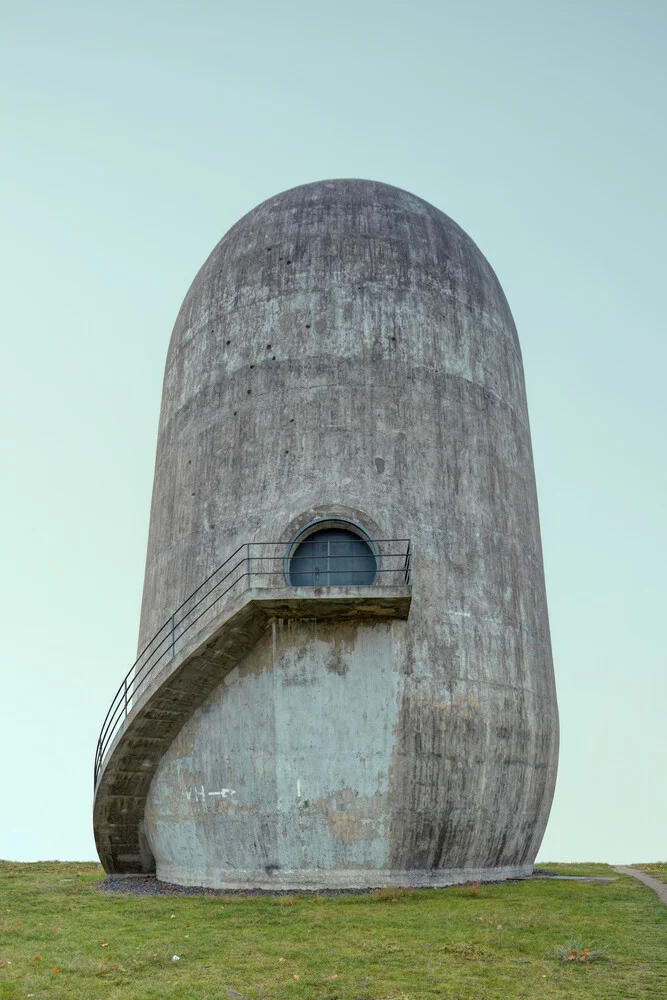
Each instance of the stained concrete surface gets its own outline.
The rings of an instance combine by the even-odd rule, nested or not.
[[[355,885],[361,869],[381,870],[389,867],[387,796],[398,707],[396,653],[403,640],[404,623],[276,621],[193,715],[159,763],[147,800],[146,819],[160,880],[217,887],[322,885],[333,877],[337,885],[351,869]]]
[[[155,862],[144,832],[144,814],[148,794],[158,763],[195,710],[268,631],[275,632],[276,613],[280,613],[280,629],[290,631],[290,623],[303,619],[337,623],[343,629],[355,621],[373,622],[407,618],[410,607],[410,586],[392,587],[332,587],[322,591],[317,588],[251,589],[236,595],[230,604],[218,606],[200,620],[200,627],[174,648],[174,655],[155,676],[150,675],[132,704],[131,710],[105,755],[95,792],[94,829],[98,853],[107,872],[154,871]]]

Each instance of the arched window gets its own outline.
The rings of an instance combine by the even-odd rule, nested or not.
[[[327,527],[309,534],[303,541],[298,543],[289,562],[288,580],[291,586],[326,586],[371,585],[375,582],[379,568],[379,558],[364,539],[352,531],[341,527]]]

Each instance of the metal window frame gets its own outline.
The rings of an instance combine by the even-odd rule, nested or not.
[[[292,560],[299,546],[311,536],[329,528],[346,530],[355,535],[367,544],[375,559],[375,572],[372,583],[366,585],[376,585],[382,571],[382,554],[378,544],[368,530],[360,523],[350,518],[338,515],[325,515],[314,519],[301,527],[287,544],[283,569],[286,582],[288,586],[299,586],[291,581],[290,569]]]

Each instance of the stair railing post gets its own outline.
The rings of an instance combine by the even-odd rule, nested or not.
[[[127,717],[128,711],[128,694],[127,679],[127,675],[124,680],[123,688],[124,702],[124,711],[125,717]]]
[[[173,614],[171,618],[171,643],[172,659],[176,658],[175,657],[175,614]]]

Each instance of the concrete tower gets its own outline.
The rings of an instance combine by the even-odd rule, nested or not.
[[[260,204],[226,234],[196,276],[177,318],[168,354],[161,411],[138,659],[118,693],[103,728],[96,764],[95,830],[100,856],[107,871],[155,870],[164,880],[208,886],[297,888],[429,885],[530,874],[548,817],[557,767],[558,724],[533,465],[520,347],[510,310],[493,270],[467,235],[446,215],[408,192],[365,180],[334,180],[297,187]]]

